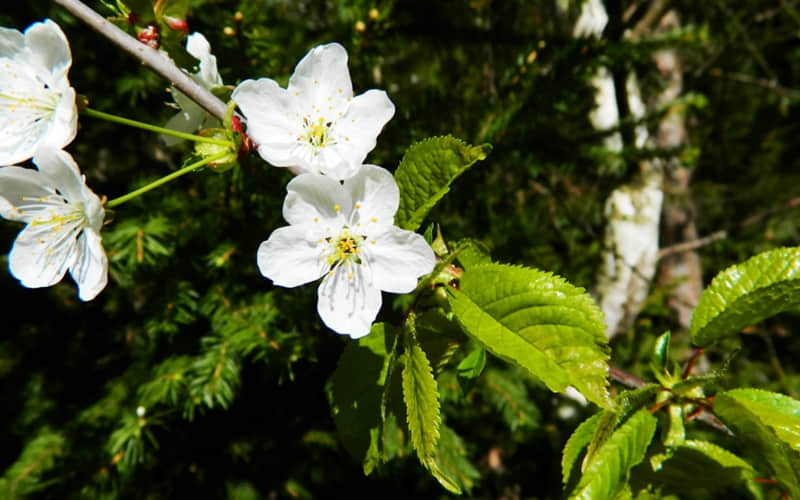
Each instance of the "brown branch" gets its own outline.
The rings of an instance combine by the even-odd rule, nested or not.
[[[722,230],[705,237],[690,241],[684,242],[666,247],[660,249],[657,255],[657,259],[661,259],[670,255],[685,252],[692,251],[712,243],[719,240],[727,238],[728,235],[726,231]]]
[[[720,230],[708,236],[685,242],[661,248],[658,253],[658,259],[678,253],[694,250],[712,243],[719,240],[729,237],[730,232],[725,230]],[[800,197],[796,197],[789,200],[779,207],[768,209],[745,219],[734,228],[734,230],[740,230],[759,223],[771,216],[793,208],[800,207]]]
[[[142,61],[142,63],[167,80],[173,86],[182,92],[217,118],[222,120],[227,110],[226,104],[196,82],[187,74],[179,68],[175,64],[170,58],[156,50],[138,41],[123,31],[86,5],[78,0],[53,0],[59,5],[130,54]]]

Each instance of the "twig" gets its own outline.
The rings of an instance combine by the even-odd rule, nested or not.
[[[227,109],[227,105],[209,91],[198,84],[188,75],[176,66],[170,58],[156,50],[139,42],[79,0],[53,0],[59,5],[130,54],[142,61],[142,63],[167,80],[173,86],[182,92],[218,119],[223,120]]]
[[[783,96],[796,99],[800,98],[800,91],[784,86],[774,79],[764,79],[741,73],[736,73],[717,71],[710,71],[711,76],[727,78],[731,80],[764,88],[771,90]]]
[[[657,255],[657,259],[661,259],[667,256],[675,254],[694,250],[712,243],[718,240],[727,238],[728,235],[726,231],[722,230],[705,237],[673,245],[660,249]]]
[[[712,243],[719,240],[727,238],[731,232],[724,230],[720,230],[708,236],[666,247],[659,250],[658,255],[658,259],[674,254],[694,250]],[[767,218],[778,213],[794,208],[800,207],[800,197],[796,197],[789,200],[779,207],[769,209],[749,217],[745,219],[735,227],[732,231],[737,231],[761,222]]]

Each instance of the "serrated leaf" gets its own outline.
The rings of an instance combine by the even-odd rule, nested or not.
[[[724,393],[716,395],[713,401],[713,411],[734,433],[737,438],[753,451],[765,462],[772,476],[785,491],[793,498],[800,498],[800,455],[794,451],[784,442],[778,439],[776,435],[758,416],[736,398]]]
[[[404,400],[406,405],[407,421],[412,444],[417,453],[422,464],[429,468],[430,466],[439,436],[439,427],[441,420],[438,390],[431,366],[426,355],[412,334],[406,334],[406,347],[403,357],[404,365],[402,375],[402,383]]]
[[[363,462],[368,455],[372,456],[379,452],[377,446],[381,423],[381,406],[387,371],[388,359],[385,343],[385,324],[377,323],[372,326],[370,334],[354,342],[349,342],[342,354],[332,377],[332,411],[339,438],[347,451],[359,462]],[[365,462],[365,472],[369,473],[375,465],[373,460],[369,460],[369,468]]]
[[[455,247],[458,252],[457,259],[463,268],[467,269],[480,264],[487,264],[491,263],[491,259],[489,249],[482,243],[478,241],[470,239],[459,240]]]
[[[562,469],[562,481],[565,486],[568,483],[572,470],[581,454],[593,438],[601,417],[603,413],[598,413],[593,415],[579,425],[572,434],[565,445],[562,454],[562,459],[561,463]]]
[[[580,480],[570,497],[572,499],[597,500],[612,500],[622,491],[626,485],[631,468],[642,461],[651,442],[657,426],[657,420],[643,408],[632,416],[613,433],[586,465]]]
[[[637,480],[646,484],[666,484],[672,490],[696,492],[701,491],[712,493],[734,484],[742,483],[755,475],[755,471],[751,465],[730,451],[707,441],[687,440],[679,446],[670,449],[667,456],[663,456],[661,461],[654,466],[655,471],[643,466],[636,470]]]
[[[452,290],[451,307],[466,332],[481,343],[491,352],[504,360],[518,364],[543,382],[553,391],[562,392],[570,385],[574,386],[588,399],[601,406],[608,405],[607,381],[608,369],[607,339],[601,311],[583,289],[571,285],[562,278],[535,269],[499,264],[482,264],[465,271],[461,278],[459,290]]]
[[[444,425],[440,425],[440,438],[433,459],[433,466],[430,470],[434,476],[444,488],[453,493],[460,494],[464,491],[468,492],[473,487],[476,480],[480,478],[480,473],[466,457],[467,452],[462,439],[451,429]]]
[[[704,291],[693,314],[690,330],[693,343],[698,346],[705,347],[726,336],[736,334],[743,328],[781,312],[796,308],[800,303],[800,246],[773,250],[759,254],[742,263],[730,267],[719,273]]]
[[[800,401],[782,394],[759,389],[742,388],[725,392],[725,395],[733,398],[757,416],[765,424],[772,428],[778,438],[800,453]]]
[[[414,231],[419,227],[429,211],[449,190],[450,184],[460,175],[476,162],[485,159],[492,147],[488,144],[473,146],[451,136],[429,138],[414,144],[407,150],[395,173],[395,177],[401,193],[399,208],[395,217],[395,224],[404,229]]]

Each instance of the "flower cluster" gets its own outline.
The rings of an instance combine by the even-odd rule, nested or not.
[[[262,158],[275,166],[291,167],[302,173],[289,182],[282,215],[290,225],[276,230],[260,246],[257,256],[258,269],[277,286],[294,287],[322,278],[318,291],[318,313],[325,324],[334,331],[357,338],[368,334],[382,304],[381,292],[408,293],[415,289],[419,277],[431,272],[435,264],[435,254],[421,235],[393,226],[394,216],[399,206],[400,192],[392,174],[380,167],[362,164],[367,154],[375,147],[377,137],[394,112],[394,106],[384,91],[370,90],[354,98],[345,49],[340,44],[333,43],[313,48],[298,64],[285,90],[271,79],[247,80],[235,88],[232,97],[247,120],[247,131]]]
[[[299,62],[285,89],[269,78],[243,81],[231,95],[246,121],[247,133],[264,161],[300,173],[288,185],[282,213],[289,226],[276,229],[257,251],[257,265],[262,274],[278,286],[293,287],[321,279],[317,308],[322,321],[334,331],[357,338],[368,334],[382,304],[382,291],[407,294],[416,288],[418,278],[432,271],[436,258],[431,248],[421,235],[394,226],[394,218],[401,194],[392,174],[381,167],[363,164],[384,126],[394,114],[394,105],[384,91],[374,89],[354,97],[345,48],[337,43],[315,47]],[[28,224],[18,235],[9,255],[9,270],[26,288],[55,285],[68,271],[78,285],[79,298],[88,302],[106,287],[109,264],[101,243],[100,231],[105,219],[104,202],[87,187],[76,163],[63,148],[75,138],[77,126],[76,96],[66,76],[72,61],[66,37],[53,21],[34,24],[23,33],[0,27],[0,166],[0,217]],[[210,45],[200,33],[187,38],[187,51],[199,60],[199,69],[189,76],[209,90],[223,85]],[[174,101],[182,110],[167,123],[167,129],[194,133],[209,118],[203,108],[173,88]],[[134,192],[108,203],[110,207],[140,193]],[[14,165],[32,159],[36,168]]]
[[[12,29],[0,28],[0,180],[0,216],[27,224],[17,238],[9,255],[9,270],[24,286],[34,288],[50,286],[60,281],[68,270],[78,285],[79,297],[85,301],[91,300],[105,287],[107,280],[107,261],[99,233],[105,215],[101,200],[86,186],[85,181],[72,157],[62,149],[74,139],[77,129],[77,109],[74,90],[66,77],[71,64],[71,53],[66,37],[55,22],[47,20],[32,25],[23,33]],[[13,166],[32,158],[37,169]]]

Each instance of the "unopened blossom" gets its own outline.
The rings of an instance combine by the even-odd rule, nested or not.
[[[203,128],[214,126],[217,120],[192,99],[173,87],[171,91],[176,105],[180,108],[180,112],[175,115],[165,124],[165,128],[187,133],[193,133]],[[187,37],[186,48],[188,53],[199,60],[198,71],[190,75],[196,83],[209,90],[223,86],[223,81],[218,71],[216,57],[211,54],[211,47],[206,38],[201,33],[194,33]],[[164,135],[164,139],[167,145],[174,145],[183,139]]]
[[[24,222],[28,224],[19,234],[8,257],[10,272],[25,286],[31,288],[47,287],[59,282],[68,270],[78,286],[80,300],[92,300],[107,284],[107,258],[103,249],[99,233],[103,222],[104,212],[101,201],[86,185],[72,157],[66,151],[50,148],[39,148],[33,159],[39,170],[14,166],[0,167],[0,216],[10,220]]]
[[[247,133],[257,146],[258,153],[266,161],[278,167],[294,167],[305,173],[322,173],[337,179],[345,179],[355,174],[368,154],[375,147],[377,136],[394,113],[395,107],[384,91],[373,89],[354,97],[347,62],[347,52],[340,44],[333,43],[314,47],[298,64],[285,90],[274,81],[266,78],[244,81],[234,90],[232,97],[247,120]]]
[[[358,338],[368,334],[382,304],[381,292],[408,293],[415,289],[419,277],[431,272],[435,263],[435,254],[421,235],[393,226],[393,219],[399,204],[399,190],[393,177],[386,169],[364,164],[356,175],[341,182],[330,177],[303,173],[287,184],[288,193],[283,206],[283,216],[290,225],[276,230],[260,245],[257,255],[257,264],[262,274],[279,286],[294,287],[323,278],[318,290],[317,310],[324,323],[336,332]]]
[[[66,37],[57,24],[49,19],[41,23],[34,23],[23,33],[13,29],[0,28],[0,165],[13,164],[29,160],[40,146],[63,148],[74,139],[77,129],[77,112],[74,89],[70,86],[67,76],[72,61],[70,49]]]

